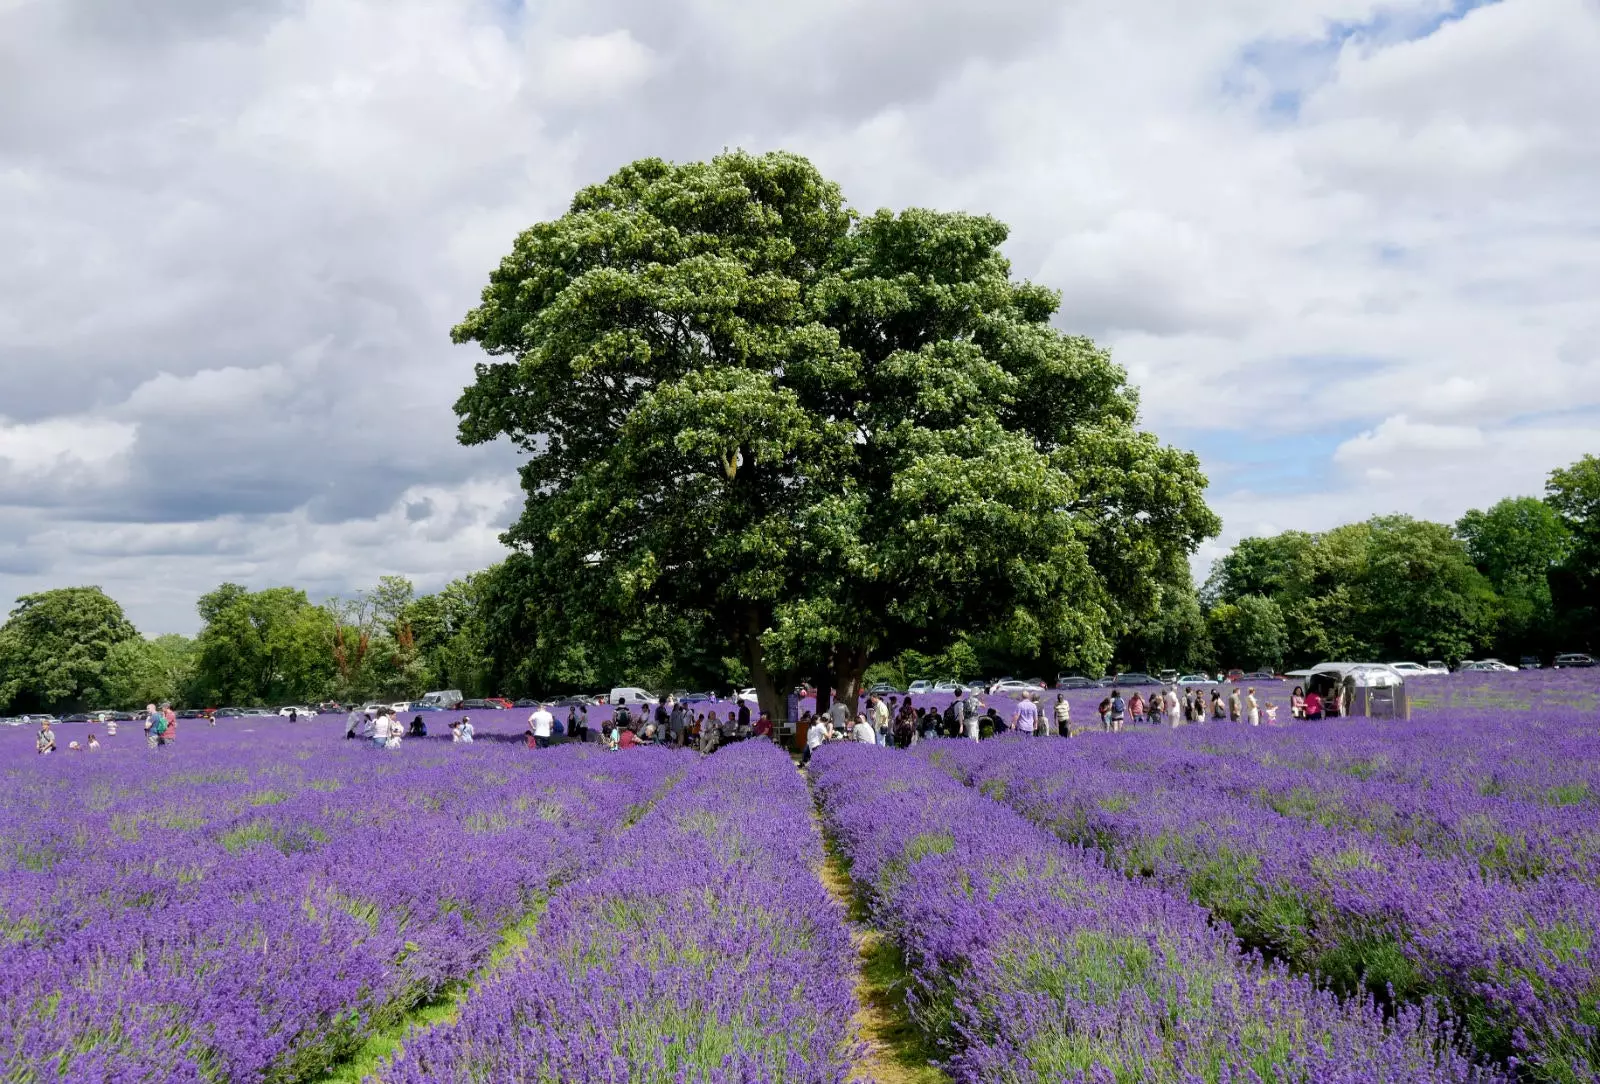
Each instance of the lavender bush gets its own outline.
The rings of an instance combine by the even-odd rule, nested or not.
[[[869,896],[874,914],[902,946],[913,975],[912,1015],[950,1051],[949,1068],[959,1081],[1461,1081],[1493,1078],[1448,1049],[1442,1023],[1427,1009],[1402,1009],[1390,1023],[1365,999],[1342,1000],[1240,951],[1230,933],[1211,924],[1204,910],[1152,883],[1136,881],[1108,869],[1091,853],[1061,844],[1009,809],[957,783],[921,759],[871,747],[845,746],[821,749],[812,763],[825,820],[851,862],[852,876]]]
[[[1272,789],[1251,782],[1261,757],[1225,757],[1214,751],[1243,741],[1276,747],[1279,738],[1214,727],[1173,734],[1100,736],[1066,742],[933,743],[927,754],[988,795],[1001,799],[1066,840],[1098,848],[1115,866],[1185,892],[1233,927],[1244,941],[1348,991],[1361,985],[1402,1002],[1447,998],[1478,1047],[1538,1082],[1599,1080],[1600,893],[1593,881],[1564,871],[1535,876],[1528,856],[1562,856],[1588,875],[1587,844],[1543,846],[1533,833],[1503,839],[1514,877],[1466,844],[1471,833],[1457,832],[1458,847],[1429,848],[1326,818],[1328,823],[1281,815],[1252,795]],[[1482,720],[1484,746],[1505,738],[1504,725]],[[1339,731],[1324,727],[1321,739],[1335,745]]]
[[[472,972],[512,922],[553,886],[587,867],[617,824],[685,766],[687,755],[646,750],[625,759],[577,748],[535,754],[514,748],[416,742],[396,754],[282,725],[214,730],[190,723],[171,748],[149,753],[137,733],[107,740],[105,752],[22,759],[19,744],[7,746],[0,809],[0,1056],[6,1080],[159,1081],[285,1081],[314,1079],[373,1032]]]
[[[651,812],[615,842],[598,869],[558,890],[523,956],[472,993],[457,1023],[414,1036],[379,1076],[388,1084],[522,1080],[590,1084],[618,1082],[843,1084],[857,1051],[850,1031],[854,953],[841,912],[818,880],[822,841],[809,819],[809,796],[790,759],[769,743],[750,741],[709,757]]]

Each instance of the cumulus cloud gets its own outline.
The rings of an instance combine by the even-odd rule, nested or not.
[[[347,591],[395,570],[432,585],[496,559],[495,533],[516,513],[515,458],[507,447],[460,448],[450,409],[477,357],[447,338],[519,228],[562,211],[575,189],[644,154],[691,160],[734,146],[808,153],[863,208],[917,204],[992,212],[1011,224],[1015,270],[1063,291],[1061,326],[1102,338],[1141,386],[1146,425],[1203,455],[1229,542],[1246,533],[1403,511],[1445,519],[1509,493],[1537,492],[1548,470],[1600,447],[1600,218],[1591,191],[1600,156],[1591,121],[1600,107],[1600,10],[1589,0],[1089,0],[1066,7],[1043,0],[821,0],[770,6],[718,0],[463,0],[152,0],[138,11],[109,0],[8,0],[0,5],[0,444],[0,598],[44,586],[101,581],[152,631],[193,628],[193,596],[225,578]]]

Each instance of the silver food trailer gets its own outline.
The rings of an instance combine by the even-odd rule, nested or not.
[[[1315,691],[1326,701],[1337,696],[1341,716],[1362,718],[1408,720],[1410,713],[1404,677],[1397,671],[1384,664],[1343,662],[1323,662],[1311,669],[1305,683],[1307,692]]]

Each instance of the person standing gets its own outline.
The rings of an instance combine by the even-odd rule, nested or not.
[[[50,755],[56,751],[56,740],[48,718],[41,722],[39,733],[36,738],[36,754],[41,755]]]
[[[1131,717],[1131,722],[1135,725],[1143,725],[1146,719],[1146,704],[1140,692],[1136,689],[1127,703],[1128,711]]]
[[[1260,726],[1260,709],[1254,688],[1250,688],[1247,693],[1246,710],[1246,716],[1250,726]]]
[[[1059,693],[1054,707],[1055,731],[1059,736],[1070,737],[1071,719],[1071,704],[1065,693]]]
[[[1021,736],[1030,738],[1034,737],[1038,722],[1038,715],[1037,708],[1033,701],[1031,692],[1026,692],[1014,711],[1012,723]]]
[[[738,711],[734,729],[735,733],[743,733],[748,731],[751,723],[751,712],[749,702],[741,696],[738,703]]]
[[[1127,713],[1127,703],[1123,698],[1119,689],[1113,688],[1109,711],[1112,732],[1118,732],[1123,731]]]
[[[97,751],[101,748],[101,744],[94,733],[92,732],[88,735],[87,744],[87,751],[92,752]]]
[[[980,720],[982,712],[982,707],[978,702],[977,697],[969,692],[961,702],[962,706],[960,710],[964,736],[975,743],[980,740]]]
[[[1175,687],[1169,687],[1165,693],[1166,707],[1170,726],[1174,728],[1180,726],[1181,715],[1179,699]]]
[[[375,747],[381,749],[386,747],[389,737],[390,726],[386,710],[380,709],[374,718],[372,729],[372,741]]]
[[[357,732],[365,720],[365,714],[359,709],[353,709],[348,713],[345,737],[348,741],[357,738]]]
[[[880,697],[874,696],[871,701],[874,727],[880,737],[880,743],[886,745],[891,743],[892,734],[889,709]]]
[[[850,723],[851,710],[842,699],[835,698],[829,709],[829,718],[833,732],[842,734],[849,729]]]
[[[1240,690],[1236,687],[1231,690],[1228,700],[1228,716],[1230,721],[1236,723],[1241,722],[1242,708]]]
[[[715,711],[710,711],[700,724],[699,751],[704,756],[714,753],[718,746],[719,736],[719,725]]]
[[[298,723],[298,711],[296,707],[291,706],[288,717],[288,721],[291,725]]]
[[[529,723],[532,731],[534,746],[539,749],[546,749],[550,747],[554,719],[546,704],[540,702],[529,717]]]

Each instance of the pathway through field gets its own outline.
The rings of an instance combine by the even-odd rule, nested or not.
[[[937,1054],[910,1018],[903,999],[907,976],[898,946],[871,926],[864,903],[855,892],[845,860],[825,831],[815,807],[811,816],[815,830],[823,834],[827,858],[819,873],[820,881],[847,914],[858,957],[855,991],[859,1007],[853,1020],[858,1034],[866,1046],[866,1052],[854,1068],[851,1081],[881,1084],[948,1084],[950,1077],[933,1064]]]

